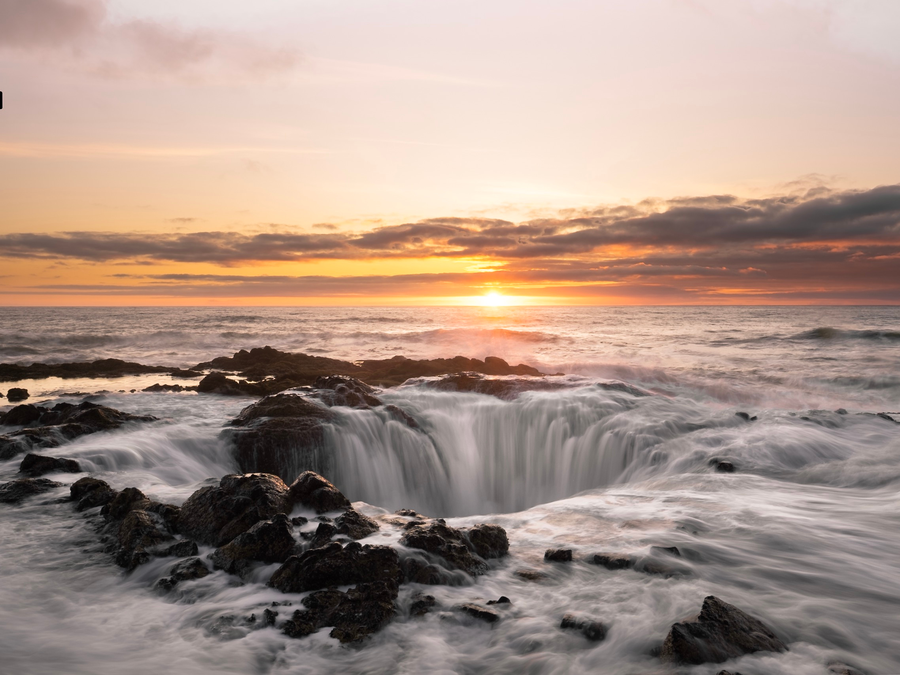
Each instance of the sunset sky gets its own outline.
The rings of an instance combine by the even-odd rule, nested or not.
[[[256,304],[447,304],[491,302],[595,304],[900,304],[900,2],[894,0],[479,0],[0,0],[0,305]]]

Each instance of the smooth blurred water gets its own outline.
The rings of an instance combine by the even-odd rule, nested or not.
[[[357,673],[671,673],[652,654],[673,622],[697,612],[704,596],[712,593],[764,620],[790,644],[789,653],[748,656],[725,665],[682,668],[678,672],[711,675],[724,668],[748,675],[824,675],[828,659],[849,661],[872,675],[900,672],[900,426],[873,413],[900,411],[900,309],[826,308],[178,309],[0,309],[0,362],[67,361],[109,357],[182,366],[261,345],[351,359],[394,356],[499,356],[536,365],[569,385],[559,391],[525,393],[513,402],[406,385],[379,394],[414,415],[422,429],[412,430],[381,411],[341,410],[326,437],[337,459],[335,483],[373,517],[407,506],[457,525],[494,521],[509,531],[512,554],[497,570],[464,587],[420,587],[443,603],[443,609],[418,620],[402,616],[361,647],[342,647],[323,632],[302,640],[289,639],[272,629],[213,629],[222,615],[245,616],[286,597],[258,582],[244,584],[220,571],[165,598],[149,590],[173,560],[157,560],[124,576],[99,549],[89,521],[58,500],[67,488],[0,510],[0,673]],[[35,397],[53,401],[64,391],[107,392],[101,402],[126,411],[159,416],[161,422],[87,436],[49,454],[73,457],[116,488],[134,485],[158,499],[179,504],[206,480],[237,469],[218,431],[251,399],[139,392],[163,377],[27,382]],[[669,560],[685,573],[669,580],[628,571],[612,572],[581,561],[590,553],[608,551],[649,555],[652,545],[678,546],[684,557]],[[504,596],[514,603],[493,627],[460,617],[452,605]],[[596,644],[557,628],[565,611],[589,615],[611,625],[608,639]],[[544,564],[542,551],[551,547],[573,547],[576,561],[568,565]],[[543,582],[527,582],[513,573],[525,567],[547,572]],[[386,524],[371,543],[396,543],[401,533]],[[726,458],[739,468],[736,474],[717,474],[708,463]],[[607,386],[620,380],[653,394],[641,397]],[[0,481],[14,477],[19,461],[0,462]],[[735,415],[738,410],[759,417],[751,423]],[[69,484],[79,475],[51,476]]]

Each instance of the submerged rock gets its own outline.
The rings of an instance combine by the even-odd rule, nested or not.
[[[488,377],[478,372],[461,372],[445,375],[439,379],[424,379],[408,383],[415,384],[442,391],[467,392],[478,393],[492,396],[505,400],[513,400],[525,391],[543,391],[563,389],[570,385],[562,381],[544,379],[538,371],[530,369],[534,372],[522,373],[516,373],[533,376],[526,378],[506,378]]]
[[[292,503],[301,505],[314,510],[318,513],[324,513],[332,511],[350,509],[351,505],[348,499],[329,481],[319,474],[312,471],[306,471],[299,475],[289,489],[289,497]]]
[[[80,465],[76,460],[64,458],[60,458],[38,455],[28,453],[19,465],[19,472],[27,475],[31,477],[36,477],[53,472],[60,472],[77,473],[81,471]]]
[[[632,556],[616,553],[598,553],[589,558],[588,562],[604,567],[610,570],[614,570],[631,569],[635,564],[635,560]]]
[[[289,481],[304,469],[311,469],[320,473],[329,473],[333,470],[332,459],[326,452],[324,440],[324,425],[334,420],[334,413],[300,396],[292,394],[276,394],[262,399],[244,409],[221,434],[234,445],[235,457],[242,471],[271,473]]]
[[[500,614],[496,611],[474,603],[466,603],[459,606],[458,609],[472,617],[488,623],[496,623],[500,618]]]
[[[394,601],[397,596],[397,586],[382,582],[373,582],[360,584],[346,592],[334,590],[323,590],[311,594],[301,601],[305,609],[295,611],[291,619],[285,623],[282,629],[283,633],[291,637],[302,637],[310,634],[325,626],[334,626],[329,635],[343,643],[355,642],[377,631],[389,622],[396,613]]]
[[[116,563],[127,570],[131,570],[149,560],[151,556],[156,553],[153,549],[166,542],[173,540],[173,536],[167,531],[161,519],[151,512],[144,510],[130,510],[119,525],[118,538],[119,549],[116,555]]]
[[[827,665],[829,675],[866,675],[860,670],[843,662],[837,661],[831,661],[825,665]]]
[[[299,555],[291,556],[271,577],[269,585],[285,593],[296,593],[336,586],[375,582],[384,583],[396,589],[401,579],[398,553],[391,547],[379,545],[361,545],[355,541],[343,546],[338,542],[333,542],[323,547],[311,549]]]
[[[51,408],[28,405],[18,406],[0,417],[0,424],[11,426],[24,426],[21,430],[0,437],[0,459],[8,459],[20,452],[40,448],[56,447],[69,440],[85,435],[116,428],[127,422],[140,422],[156,421],[155,417],[133,415],[85,401],[78,405],[59,403]]]
[[[478,524],[464,531],[470,545],[477,555],[485,559],[501,558],[509,553],[509,542],[506,531],[501,526],[486,524]]]
[[[607,634],[608,629],[602,622],[570,614],[564,614],[559,628],[570,630],[575,630],[579,632],[588,640],[598,642],[604,640]]]
[[[718,663],[747,654],[762,651],[784,652],[788,647],[763,623],[734,606],[724,602],[713,596],[708,596],[704,600],[700,615],[693,620],[675,623],[672,627],[663,644],[660,656],[666,662],[689,664]]]
[[[30,496],[44,493],[57,487],[61,487],[64,484],[43,478],[24,478],[5,483],[0,485],[0,503],[17,503]]]
[[[201,543],[219,547],[223,546],[261,520],[267,520],[279,513],[289,513],[291,509],[287,486],[278,476],[262,473],[233,474],[223,477],[218,486],[205,487],[193,493],[182,506],[178,519],[178,528],[181,533]]]
[[[464,571],[472,576],[482,574],[487,571],[487,564],[480,558],[476,556],[470,551],[468,542],[462,531],[448,526],[443,519],[437,519],[424,524],[416,524],[409,528],[400,540],[401,544],[408,547],[423,550],[437,557],[451,569],[458,569]]]
[[[573,558],[573,551],[570,549],[547,549],[544,554],[544,560],[552,562],[571,562]]]
[[[177,563],[170,568],[169,576],[158,580],[156,586],[159,590],[170,591],[180,582],[203,578],[209,575],[210,571],[202,561],[196,557],[191,557]]]
[[[382,405],[382,401],[375,396],[375,390],[364,382],[353,377],[339,375],[319,376],[314,385],[317,390],[314,395],[329,406],[343,406],[357,408],[364,408]]]

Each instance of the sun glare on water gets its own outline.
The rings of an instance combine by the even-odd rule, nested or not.
[[[483,296],[482,296],[480,304],[487,307],[498,307],[510,305],[510,299],[495,291],[490,291]]]

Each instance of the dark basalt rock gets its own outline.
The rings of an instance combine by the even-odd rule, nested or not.
[[[30,395],[27,389],[21,388],[10,388],[7,393],[7,398],[11,403],[20,401],[28,399]]]
[[[401,574],[398,553],[392,547],[377,545],[361,545],[355,541],[343,546],[338,542],[333,542],[323,547],[309,550],[297,556],[291,556],[271,577],[269,585],[285,593],[296,593],[336,586],[378,582],[396,588],[400,582]]]
[[[735,473],[735,467],[732,462],[723,460],[719,460],[714,458],[709,461],[710,466],[714,467],[715,471],[725,473]]]
[[[492,396],[505,400],[513,400],[525,391],[546,391],[562,389],[569,385],[561,381],[543,379],[539,377],[511,379],[507,378],[501,379],[486,376],[478,372],[457,372],[452,374],[445,375],[439,379],[426,379],[410,381],[406,384],[415,384],[442,391],[467,392],[478,393]],[[537,376],[541,374],[537,371],[527,374]]]
[[[0,424],[11,426],[25,426],[37,421],[40,419],[42,412],[46,411],[46,408],[42,408],[31,404],[22,404],[15,407],[0,416]]]
[[[360,584],[346,592],[334,590],[326,590],[313,593],[302,600],[305,610],[296,610],[291,619],[284,624],[282,631],[290,637],[302,637],[310,634],[325,626],[334,626],[329,635],[343,643],[355,642],[377,631],[389,622],[395,614],[394,600],[397,595],[396,586],[382,582]]]
[[[412,601],[409,607],[409,612],[410,616],[422,616],[426,614],[437,604],[434,596],[418,593],[412,597]]]
[[[738,417],[746,421],[757,421],[757,416],[752,416],[747,413],[742,411],[739,411],[734,414]]]
[[[601,641],[605,639],[608,629],[603,623],[583,617],[579,617],[573,614],[564,614],[559,628],[575,630],[579,632],[586,638],[591,641]]]
[[[352,509],[335,518],[336,533],[343,534],[355,540],[362,539],[372,534],[381,528],[376,521]]]
[[[150,556],[156,554],[155,548],[173,538],[165,529],[164,525],[159,517],[146,510],[130,510],[125,516],[119,528],[117,540],[119,547],[116,557],[116,563],[129,571],[149,560]]]
[[[458,609],[472,617],[488,623],[495,623],[501,618],[497,611],[490,609],[474,603],[466,603],[459,606]]]
[[[527,581],[541,581],[547,578],[547,574],[538,570],[530,569],[519,569],[514,572],[515,576]]]
[[[197,556],[200,551],[196,542],[186,539],[182,539],[160,551],[160,557],[178,557]]]
[[[294,551],[296,543],[292,535],[293,526],[285,514],[276,514],[271,520],[258,522],[247,531],[239,535],[226,545],[217,549],[210,558],[214,568],[242,576],[249,569],[251,561],[261,561],[265,563],[283,563]]]
[[[198,579],[208,576],[210,572],[204,563],[198,557],[192,557],[181,561],[172,566],[169,572],[170,576],[158,580],[156,586],[159,590],[170,591],[180,582]]]
[[[423,550],[437,557],[451,569],[460,569],[473,576],[479,575],[487,571],[487,564],[470,551],[468,542],[461,530],[447,526],[443,519],[437,519],[424,524],[415,524],[410,527],[400,540],[401,544],[408,547]]]
[[[55,364],[45,364],[37,363],[26,366],[14,364],[0,364],[0,381],[16,381],[24,379],[42,379],[50,377],[69,378],[115,378],[127,375],[170,372],[171,368],[159,366],[146,366],[141,364],[128,362],[118,359],[103,359],[90,362],[82,362]]]
[[[288,481],[303,470],[311,468],[316,471],[327,473],[333,469],[331,456],[326,453],[324,441],[324,425],[334,419],[334,413],[300,396],[292,394],[276,394],[262,399],[244,409],[222,433],[223,437],[231,441],[234,446],[235,456],[242,471],[272,473]]]
[[[281,479],[274,475],[259,473],[240,475],[234,474],[223,477],[218,486],[205,487],[193,493],[182,506],[178,519],[178,529],[182,534],[199,542],[219,547],[223,546],[261,520],[269,520],[278,513],[290,513],[291,507],[287,487]]]
[[[0,453],[5,460],[15,455],[15,449],[28,450],[39,448],[57,447],[62,443],[80,436],[116,428],[127,422],[138,421],[154,421],[158,418],[150,416],[136,416],[89,402],[83,402],[78,405],[60,403],[50,408],[35,406],[18,406],[0,417],[0,424],[26,427],[0,438]],[[9,442],[15,441],[14,445]]]
[[[713,596],[707,596],[704,601],[700,614],[696,619],[677,623],[673,625],[663,644],[660,656],[666,662],[689,664],[718,663],[747,654],[762,651],[784,652],[788,647],[763,623],[734,606],[724,602]]]
[[[614,553],[598,553],[589,558],[588,562],[604,567],[610,570],[614,570],[631,569],[635,564],[635,559],[629,555]]]
[[[37,455],[29,453],[24,458],[19,467],[19,472],[27,475],[31,477],[36,477],[53,472],[60,472],[77,473],[81,471],[81,467],[76,460]]]
[[[223,373],[215,372],[204,377],[197,385],[197,389],[198,393],[207,394],[216,394],[228,396],[261,396],[267,393],[264,387],[241,380],[237,381],[229,379]]]
[[[319,474],[312,471],[306,471],[299,475],[290,488],[289,497],[292,503],[301,505],[314,510],[318,513],[322,513],[339,510],[347,510],[351,508],[349,500],[330,482]]]
[[[403,575],[403,580],[408,583],[417,583],[425,585],[460,585],[465,583],[464,573],[458,571],[452,571],[444,567],[430,563],[421,556],[415,555],[404,555],[401,559],[400,565]]]
[[[506,531],[501,526],[485,524],[478,524],[464,531],[470,545],[476,554],[485,559],[501,558],[509,553],[509,543]]]
[[[329,544],[337,533],[336,527],[329,523],[320,523],[311,537],[309,547],[311,549],[323,547]]]
[[[24,478],[5,483],[0,485],[0,503],[17,503],[30,496],[44,493],[54,488],[62,486],[64,484],[43,478]]]
[[[131,510],[145,510],[151,505],[151,501],[139,489],[132,487],[128,487],[117,493],[113,500],[109,502],[108,506],[104,508],[103,513],[109,520],[123,520]]]
[[[90,477],[84,477],[75,482],[70,488],[71,499],[77,503],[76,509],[80,511],[99,506],[104,506],[113,500],[117,494],[105,481]]]
[[[187,391],[196,391],[198,387],[189,386],[185,386],[178,384],[166,384],[156,383],[143,389],[142,391],[151,393],[160,392],[172,392],[177,393]]]
[[[375,396],[375,390],[364,382],[352,377],[336,375],[318,377],[314,385],[317,390],[314,395],[329,406],[343,406],[357,408],[365,408],[383,405],[381,401]]]
[[[571,549],[547,549],[544,554],[544,560],[552,562],[572,562],[573,552]]]
[[[508,605],[512,604],[510,599],[506,596],[501,596],[496,600],[489,600],[486,604],[490,606],[493,605]]]
[[[390,414],[395,420],[401,422],[414,429],[420,429],[421,427],[417,421],[409,414],[397,406],[392,404],[388,404],[384,406],[384,410]]]

